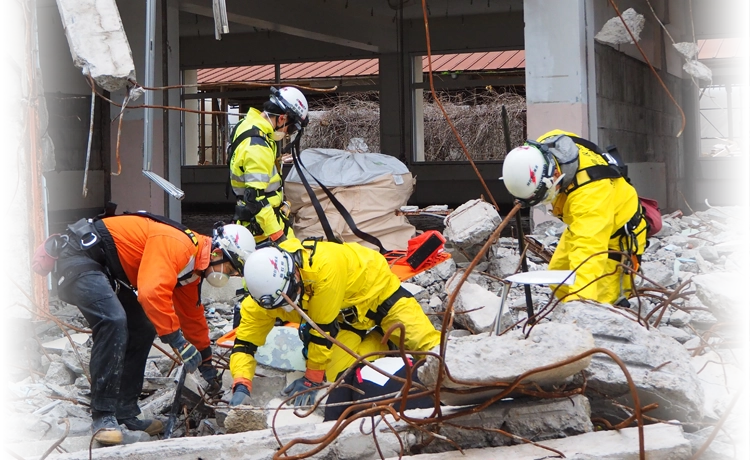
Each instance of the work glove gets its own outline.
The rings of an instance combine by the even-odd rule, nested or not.
[[[232,397],[230,401],[230,406],[246,405],[250,404],[250,391],[246,385],[242,384],[235,384]]]
[[[180,329],[174,332],[160,337],[161,341],[171,346],[175,352],[179,354],[187,372],[191,373],[196,371],[201,363],[201,356],[197,349],[193,345],[186,341]]]
[[[305,376],[303,376],[293,382],[282,391],[283,396],[289,396],[303,392],[310,389],[322,386],[322,382],[314,382]],[[318,390],[312,390],[298,395],[293,401],[293,405],[296,407],[305,406],[309,406],[313,404]]]
[[[212,350],[210,346],[205,349],[200,351],[200,354],[202,358],[202,363],[198,366],[198,370],[203,378],[208,384],[205,390],[209,395],[216,395],[221,389],[221,383],[218,376],[218,371],[214,366],[212,362]]]

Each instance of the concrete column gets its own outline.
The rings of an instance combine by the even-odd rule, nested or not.
[[[144,109],[139,109],[125,110],[120,141],[120,155],[122,170],[121,175],[112,177],[112,201],[118,203],[118,212],[126,211],[147,210],[156,214],[165,214],[164,197],[165,192],[142,174],[143,158],[143,149]],[[146,8],[145,2],[128,2],[120,0],[117,4],[128,39],[136,68],[136,80],[143,85],[145,73],[145,42]],[[162,110],[155,110],[153,118],[153,151],[152,170],[164,178],[163,144]],[[161,38],[160,26],[157,13],[156,45],[154,54],[157,58],[156,69],[157,83],[161,70]],[[114,125],[111,137],[112,171],[116,173],[115,152],[118,126]],[[111,99],[119,103],[125,99],[125,89],[111,93]],[[112,106],[110,114],[113,120],[120,113],[119,107]],[[142,98],[130,104],[139,106],[145,102]],[[157,94],[154,100],[161,101],[161,95]]]
[[[184,124],[183,128],[185,148],[183,158],[184,165],[198,165],[199,119],[198,113],[190,113],[186,112],[184,115]],[[197,70],[185,70],[183,73],[183,80],[186,85],[197,84]],[[199,100],[195,99],[185,99],[185,108],[195,110],[199,110]],[[194,87],[186,87],[183,94],[196,94],[198,89]]]
[[[398,157],[402,154],[401,133],[404,128],[404,122],[401,117],[400,89],[404,83],[402,73],[398,67],[402,65],[399,54],[395,53],[381,55],[379,59],[380,103],[380,152]]]
[[[596,125],[595,102],[589,108],[589,101],[595,101],[593,34],[593,7],[590,0],[561,0],[553,2],[541,0],[524,0],[524,32],[526,60],[526,81],[528,136],[533,139],[552,129],[558,128],[574,132],[596,142]]]
[[[168,43],[168,79],[166,85],[176,85],[181,83],[179,60],[179,0],[160,0],[167,2],[167,21],[168,31],[167,35]],[[182,142],[181,115],[180,111],[170,110],[168,116],[168,133],[169,139],[167,157],[168,155],[168,170],[165,177],[177,187],[181,187]],[[164,194],[168,199],[168,216],[174,220],[181,221],[181,202],[170,195]],[[170,90],[168,99],[170,107],[180,107],[180,90]]]
[[[415,156],[414,161],[425,161],[424,140],[424,89],[415,89],[412,96],[411,92],[408,94],[413,97],[414,116],[412,117],[413,121],[414,143],[413,141]],[[422,83],[424,79],[424,73],[422,63],[422,56],[416,56],[412,58],[412,79],[413,83]]]

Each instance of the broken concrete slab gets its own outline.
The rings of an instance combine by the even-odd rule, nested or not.
[[[656,286],[667,287],[674,286],[678,281],[673,269],[664,265],[663,263],[655,261],[649,261],[641,264],[642,270],[645,278],[654,282],[653,283],[646,281],[646,286],[656,287]]]
[[[445,226],[444,236],[452,243],[459,247],[468,247],[474,245],[483,243],[500,224],[502,220],[496,209],[489,203],[482,200],[470,200],[457,208],[445,218]]]
[[[546,441],[540,444],[561,452],[570,460],[635,460],[639,458],[638,428],[633,427],[615,431],[602,431]],[[690,443],[684,435],[680,427],[661,423],[644,427],[644,434],[646,457],[650,460],[676,460],[689,459],[692,454]],[[537,460],[543,458],[552,458],[556,455],[548,450],[528,444],[503,447],[495,447],[479,449],[466,449],[460,457],[463,460],[485,460],[489,458],[496,460]],[[444,452],[442,453],[422,454],[409,457],[414,460],[452,460],[456,458],[456,452]],[[386,460],[396,460],[396,456]]]
[[[720,356],[712,351],[703,355],[694,357],[690,359],[690,363],[693,367],[703,388],[704,400],[704,415],[717,421],[722,415],[715,412],[716,401],[727,395],[732,396],[742,384],[745,379],[745,374],[736,367],[728,363],[723,365],[717,363],[723,362]]]
[[[74,378],[63,363],[59,362],[55,362],[50,364],[50,365],[45,376],[45,381],[64,386],[65,385],[69,385],[74,382]]]
[[[534,326],[527,340],[521,330],[510,331],[500,336],[483,334],[452,338],[448,342],[445,357],[445,362],[452,377],[475,385],[462,384],[445,377],[440,388],[461,390],[501,382],[512,382],[523,373],[536,368],[561,362],[586,351],[594,347],[594,340],[590,332],[571,324],[544,323]],[[587,357],[564,366],[544,371],[528,377],[523,383],[535,383],[541,386],[558,384],[589,365],[591,358]],[[441,392],[442,403],[457,405],[483,402],[500,391],[493,389],[483,393],[461,394]],[[439,365],[439,360],[433,357],[428,357],[425,365],[418,370],[420,380],[429,388],[435,388]]]
[[[625,23],[636,41],[640,41],[640,34],[645,24],[645,19],[643,15],[639,14],[632,8],[629,8],[621,13],[622,19],[618,16],[609,19],[598,33],[593,37],[599,42],[613,46],[624,44],[634,44],[631,35],[625,27]]]
[[[454,302],[454,309],[456,313],[462,313],[454,315],[454,321],[476,334],[480,333],[489,332],[493,329],[495,319],[500,308],[501,298],[477,284],[472,283],[467,280],[463,283],[459,292]],[[459,282],[464,272],[458,272],[445,283],[446,293],[451,296]]]
[[[738,316],[739,310],[748,306],[748,297],[743,291],[747,284],[747,277],[738,273],[726,272],[716,272],[694,276],[693,275],[692,280],[696,287],[696,294],[701,301],[710,309],[712,314],[718,318],[725,321],[734,321]]]
[[[131,51],[115,0],[56,0],[74,63],[86,75],[90,75],[97,84],[108,91],[116,91],[126,86],[129,80],[135,80],[135,68]]]
[[[637,389],[642,406],[658,402],[659,408],[649,412],[650,416],[664,420],[679,420],[683,422],[699,422],[703,415],[703,392],[695,372],[690,365],[690,357],[687,351],[676,341],[653,328],[648,330],[610,306],[593,302],[574,301],[560,305],[554,310],[554,321],[576,325],[591,332],[597,347],[611,350],[625,363]],[[610,398],[629,407],[633,407],[628,384],[620,367],[608,356],[596,353],[586,371],[587,393],[592,403],[592,415],[614,421],[620,421],[630,416],[621,409],[613,405]]]
[[[72,348],[70,341],[67,337],[61,337],[61,338],[41,344],[46,351],[58,354],[62,354],[66,350],[71,350]],[[74,343],[80,346],[84,345],[89,338],[91,334],[79,333],[71,334],[70,336]]]

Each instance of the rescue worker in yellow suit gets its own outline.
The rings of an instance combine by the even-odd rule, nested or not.
[[[647,227],[635,188],[624,177],[609,177],[612,170],[604,156],[585,146],[596,147],[592,143],[569,132],[554,130],[509,152],[503,164],[503,180],[509,192],[525,205],[551,204],[553,214],[567,224],[549,265],[550,270],[577,270],[575,282],[572,286],[557,286],[556,296],[565,300],[588,299],[611,304],[628,305],[627,299],[632,291],[631,277],[617,264],[625,264],[636,270],[646,246]],[[603,253],[609,250],[628,254]]]
[[[229,150],[230,184],[237,199],[233,220],[237,223],[245,226],[254,234],[257,244],[269,239],[277,242],[294,236],[291,226],[283,210],[283,198],[280,150],[276,142],[286,141],[289,146],[299,143],[299,138],[308,121],[308,104],[306,98],[296,87],[285,87],[278,90],[272,87],[270,99],[263,104],[263,113],[252,107],[244,119],[237,124],[231,136],[232,140]]]
[[[385,332],[394,324],[401,322],[406,327],[404,341],[406,350],[424,351],[431,349],[440,343],[440,332],[435,329],[414,297],[400,285],[400,279],[392,273],[385,258],[376,251],[355,243],[342,243],[290,239],[276,247],[262,248],[251,254],[246,262],[245,278],[250,296],[243,301],[241,318],[230,360],[230,368],[233,378],[233,394],[230,405],[247,404],[256,367],[255,352],[263,343],[277,320],[300,323],[302,318],[281,296],[282,292],[300,306],[319,327],[360,355],[386,349],[374,335],[366,336],[367,332],[378,326]],[[290,396],[311,388],[321,386],[325,378],[331,383],[356,361],[353,357],[327,340],[315,330],[311,328],[307,353],[307,368],[305,375],[284,389],[284,393]],[[315,390],[294,398],[294,406],[308,405],[314,401]],[[396,343],[400,334],[398,330],[391,337]]]

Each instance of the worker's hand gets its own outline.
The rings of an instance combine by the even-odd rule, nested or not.
[[[198,370],[203,378],[208,384],[207,388],[205,389],[206,393],[213,396],[221,390],[221,382],[219,379],[217,370],[214,366],[212,360],[212,350],[210,346],[205,349],[200,351],[202,361],[198,368]]]
[[[235,384],[232,397],[230,401],[230,406],[246,405],[250,404],[250,391],[246,385],[242,384]]]
[[[291,401],[295,407],[305,406],[309,406],[313,404],[318,390],[313,389],[321,386],[323,382],[314,382],[304,376],[293,382],[282,391],[283,396],[291,396],[297,394],[298,396]]]
[[[160,337],[161,341],[171,346],[175,352],[179,354],[185,367],[185,370],[189,373],[195,372],[201,363],[201,356],[197,349],[193,345],[186,341],[181,331],[177,329],[177,331]]]

